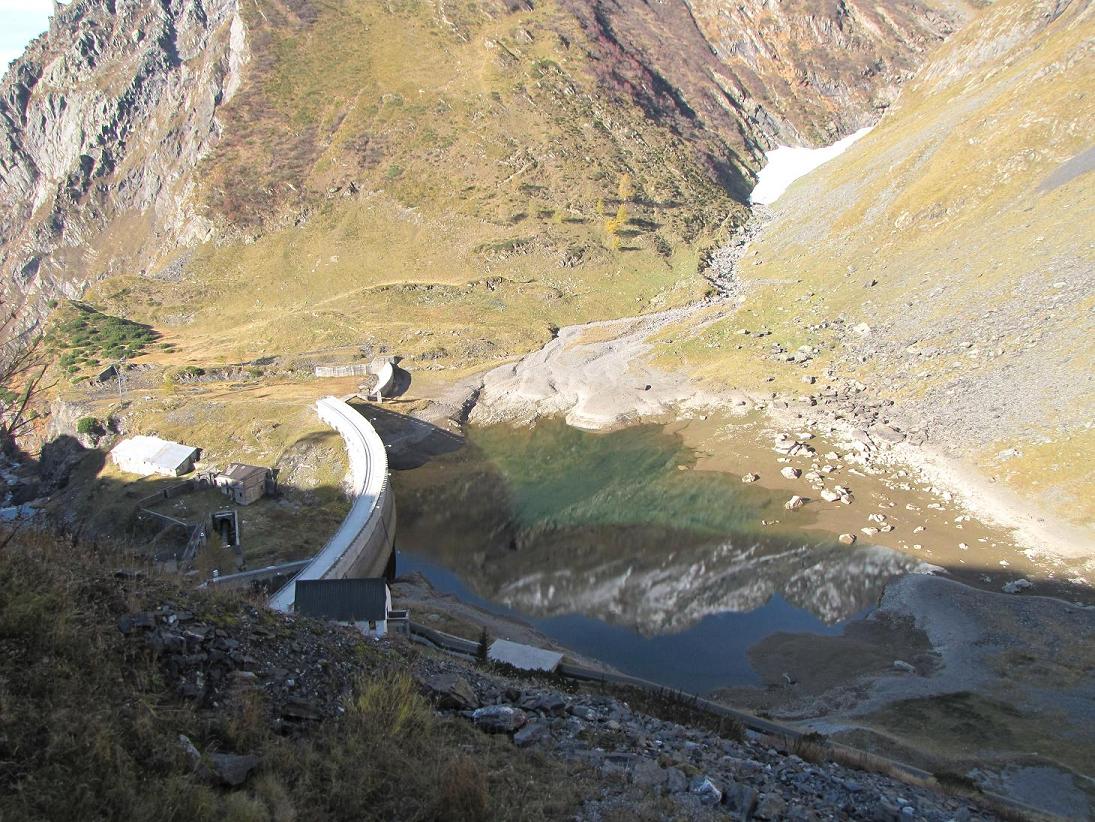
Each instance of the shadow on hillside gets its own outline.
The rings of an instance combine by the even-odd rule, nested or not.
[[[74,436],[63,435],[47,443],[36,458],[23,452],[21,466],[6,487],[8,518],[0,523],[0,545],[9,534],[32,530],[43,530],[57,534],[71,546],[86,548],[124,568],[150,573],[179,571],[193,577],[196,583],[213,575],[260,568],[309,557],[315,554],[338,528],[350,506],[341,487],[327,483],[305,488],[281,481],[277,490],[243,507],[209,484],[196,483],[196,471],[177,477],[102,474],[109,457],[109,444],[90,449]],[[240,549],[229,547],[213,521],[213,514],[236,510]],[[322,437],[309,435],[287,450],[303,463],[316,458],[295,447],[306,439],[305,452],[322,443]],[[188,556],[187,547],[197,525],[206,525],[206,536],[195,556]],[[220,459],[216,464],[223,468],[229,459]],[[273,467],[285,468],[287,464],[280,460]]]
[[[389,398],[397,398],[402,396],[407,393],[411,385],[412,379],[411,374],[397,365],[393,365],[393,381],[386,396]]]
[[[408,470],[422,466],[434,458],[463,448],[464,438],[425,421],[389,410],[378,405],[362,403],[352,403],[353,407],[372,424],[388,450],[389,466],[394,470]]]

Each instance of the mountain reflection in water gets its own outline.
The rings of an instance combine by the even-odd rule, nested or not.
[[[637,674],[665,682],[657,673],[667,664],[685,668],[672,676],[687,679],[691,690],[752,681],[745,648],[777,630],[839,633],[839,624],[873,606],[887,580],[918,567],[919,561],[882,547],[844,547],[827,534],[765,528],[760,521],[782,519],[786,497],[727,474],[692,470],[697,455],[660,426],[639,426],[608,433],[588,433],[550,419],[527,428],[496,426],[469,429],[467,446],[416,469],[392,475],[399,507],[400,572],[420,569],[439,588],[481,603],[512,609],[567,646]],[[810,513],[799,511],[794,522],[810,527]]]

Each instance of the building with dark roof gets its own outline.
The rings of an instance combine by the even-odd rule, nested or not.
[[[393,611],[390,591],[385,580],[378,577],[329,580],[298,580],[295,589],[295,612],[301,615],[355,625],[368,635],[380,637],[387,633],[389,620],[398,620],[401,625],[407,621],[407,611]]]

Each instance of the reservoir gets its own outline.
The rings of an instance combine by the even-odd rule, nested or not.
[[[437,589],[494,612],[518,616],[566,647],[628,673],[699,694],[722,687],[761,684],[748,659],[748,648],[776,632],[834,634],[873,607],[887,581],[922,565],[922,560],[883,546],[842,546],[807,509],[788,514],[786,491],[742,482],[739,473],[703,467],[712,455],[689,443],[680,425],[641,425],[606,433],[589,433],[548,418],[528,427],[469,427],[463,447],[391,476],[400,509],[399,573],[420,571]]]

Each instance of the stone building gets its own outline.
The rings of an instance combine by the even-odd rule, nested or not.
[[[248,505],[267,494],[272,494],[276,489],[276,480],[272,469],[238,463],[231,463],[225,471],[216,475],[213,483],[238,505]]]

